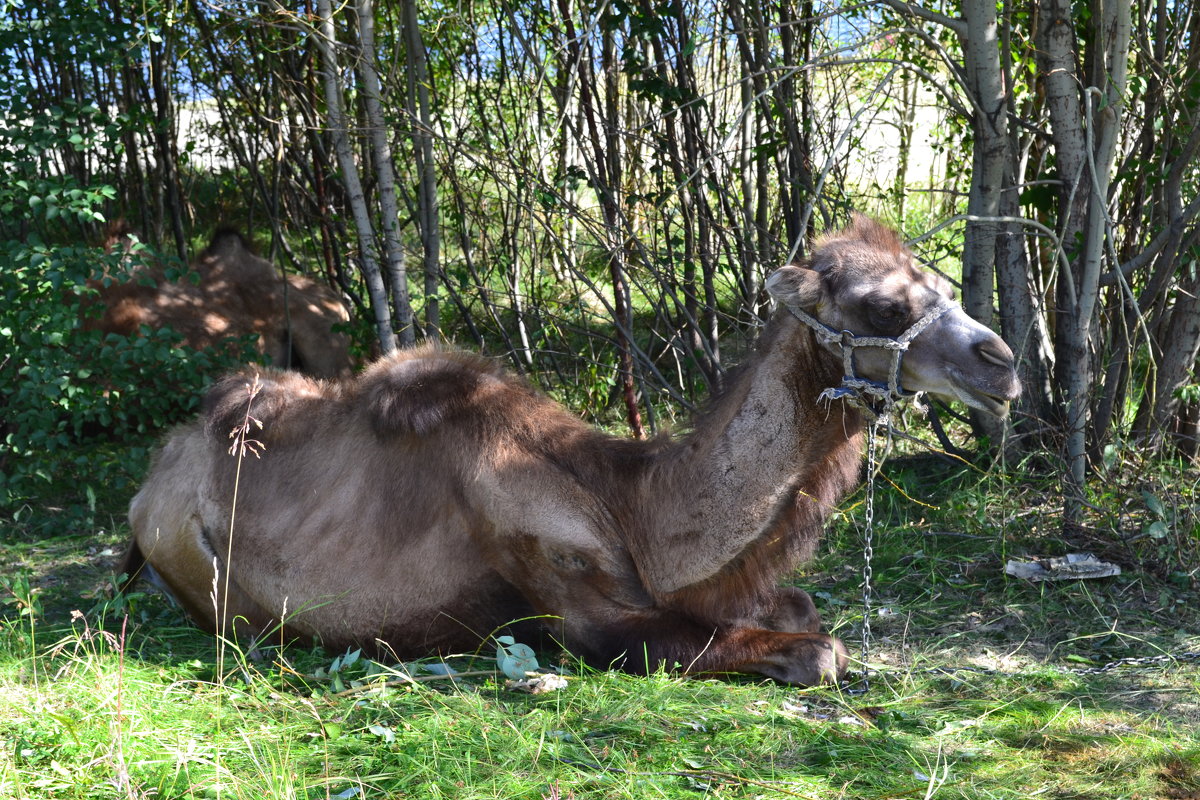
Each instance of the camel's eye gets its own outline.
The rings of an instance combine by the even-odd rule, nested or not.
[[[869,319],[873,327],[883,334],[888,335],[895,335],[900,332],[908,318],[908,311],[902,304],[886,303],[871,304],[869,311]]]

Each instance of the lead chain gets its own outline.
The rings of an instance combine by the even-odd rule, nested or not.
[[[873,569],[872,565],[873,547],[875,477],[877,469],[877,439],[880,426],[888,424],[889,413],[885,412],[871,420],[868,436],[868,467],[865,506],[864,535],[863,586],[862,591],[863,619],[861,637],[861,652],[862,676],[861,684],[856,693],[865,693],[869,688],[869,670],[868,666],[870,650],[871,628],[870,618],[871,612]]]

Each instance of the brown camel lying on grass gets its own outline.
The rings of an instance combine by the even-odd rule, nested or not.
[[[515,627],[539,627],[591,662],[641,673],[664,666],[692,672],[748,672],[806,686],[841,677],[848,661],[844,644],[823,632],[808,594],[776,584],[814,552],[828,511],[858,481],[863,440],[861,412],[842,399],[817,400],[843,377],[840,349],[788,310],[807,313],[834,331],[903,338],[906,329],[918,331],[898,369],[903,389],[936,393],[1000,416],[1019,392],[1010,348],[952,303],[944,281],[919,270],[894,232],[859,216],[848,228],[818,240],[811,262],[775,271],[766,284],[779,305],[750,360],[683,437],[633,441],[601,434],[493,363],[473,355],[421,347],[382,358],[357,379],[325,384],[277,371],[265,372],[251,400],[254,370],[229,376],[209,392],[201,419],[172,433],[130,509],[133,544],[125,568],[131,576],[148,565],[202,626],[253,635],[283,621],[288,638],[312,635],[334,650],[360,645],[404,659],[473,649],[513,621],[536,617]],[[894,360],[890,350],[859,346],[853,359],[859,376],[886,382]],[[243,458],[234,516],[236,459],[230,456],[230,434],[254,419],[249,435],[262,444],[261,458]]]
[[[200,282],[168,280],[162,270],[144,263],[134,265],[126,278],[92,281],[104,313],[85,318],[84,327],[127,336],[135,335],[143,325],[153,328],[169,327],[183,336],[185,345],[197,350],[233,346],[240,337],[253,336],[258,352],[276,366],[295,369],[318,378],[348,377],[352,370],[348,336],[333,326],[347,322],[350,316],[340,298],[326,286],[302,275],[290,274],[282,278],[271,263],[254,255],[241,234],[227,229],[219,230],[193,266]],[[129,248],[128,228],[119,228],[110,233],[109,248]]]

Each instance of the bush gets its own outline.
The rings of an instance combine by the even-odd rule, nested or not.
[[[114,266],[100,248],[48,245],[31,236],[27,241],[0,242],[0,258],[8,267],[0,271],[0,334],[8,344],[0,363],[0,394],[7,399],[0,416],[3,446],[0,450],[0,508],[7,517],[26,505],[66,505],[65,524],[85,522],[102,493],[126,494],[145,468],[148,450],[159,432],[195,413],[206,380],[242,359],[215,355],[181,346],[181,337],[173,331],[143,329],[139,337],[126,337],[82,329],[83,310],[94,291],[86,283]]]

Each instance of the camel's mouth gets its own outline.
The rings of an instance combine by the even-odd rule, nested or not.
[[[989,414],[1000,419],[1006,418],[1010,412],[1011,401],[1005,397],[987,392],[979,388],[956,383],[953,387],[953,396],[942,396],[948,400],[958,400],[971,407]]]
[[[929,393],[951,401],[956,400],[970,407],[1000,419],[1006,418],[1010,412],[1011,402],[1018,398],[1020,393],[1020,383],[1015,372],[1010,369],[1000,370],[989,370],[990,374],[980,375],[971,375],[953,365],[948,366],[943,376],[945,381],[940,387],[930,388]]]
[[[1010,401],[993,395],[985,394],[978,394],[975,399],[981,404],[981,410],[986,412],[997,418],[1002,419],[1006,418],[1010,411]]]

